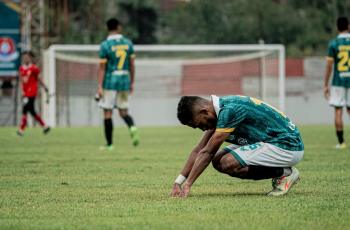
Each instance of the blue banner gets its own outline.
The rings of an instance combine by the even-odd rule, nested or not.
[[[0,2],[0,13],[1,17],[0,24],[0,77],[13,77],[17,76],[18,69],[20,64],[20,9],[18,4],[14,3],[6,3]]]

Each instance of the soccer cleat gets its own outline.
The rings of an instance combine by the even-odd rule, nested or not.
[[[24,132],[20,130],[17,130],[16,133],[18,136],[23,137],[24,136]]]
[[[112,145],[106,145],[104,146],[100,146],[99,149],[102,150],[106,150],[110,151],[114,150],[114,146]]]
[[[299,174],[299,172],[296,168],[292,167],[292,171],[291,175],[287,176],[284,176],[272,179],[272,183],[273,189],[266,195],[271,196],[280,196],[285,194],[288,193],[292,186],[297,183],[300,179]]]
[[[48,134],[50,131],[51,130],[50,127],[45,127],[43,130],[43,134]]]
[[[335,149],[340,150],[346,149],[347,147],[347,146],[344,142],[340,144],[337,144],[335,147]]]
[[[130,135],[132,140],[132,143],[135,147],[139,145],[139,140],[138,129],[134,126],[132,126],[129,131],[130,131]]]

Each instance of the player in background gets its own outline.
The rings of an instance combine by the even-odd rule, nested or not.
[[[40,125],[43,129],[43,133],[46,134],[50,131],[50,127],[45,124],[40,115],[36,113],[35,108],[35,100],[37,96],[38,92],[38,82],[42,85],[46,92],[49,92],[46,86],[43,82],[39,75],[40,71],[39,67],[35,64],[34,59],[35,57],[32,51],[26,51],[22,53],[22,64],[19,69],[19,77],[22,88],[22,94],[23,104],[21,121],[17,134],[22,137],[27,124],[27,117],[28,111]]]
[[[192,151],[180,174],[175,181],[171,194],[173,196],[187,197],[193,184],[211,162],[214,168],[222,173],[243,179],[259,180],[272,178],[272,189],[267,195],[276,196],[285,195],[299,179],[299,172],[294,166],[303,158],[304,146],[298,129],[284,114],[273,107],[255,98],[244,96],[235,96],[217,97],[213,95],[210,100],[194,96],[183,96],[178,104],[177,113],[178,118],[182,124],[195,128],[199,128],[204,131],[202,138]],[[232,144],[220,150],[219,149],[224,141]]]
[[[107,144],[100,149],[113,149],[113,130],[112,113],[114,108],[118,108],[119,114],[123,119],[127,125],[131,136],[133,145],[137,146],[139,142],[138,132],[132,117],[128,113],[128,102],[129,94],[133,92],[135,75],[135,56],[132,42],[127,38],[121,34],[121,26],[118,20],[114,18],[107,20],[107,26],[109,34],[106,40],[101,43],[99,54],[100,60],[98,76],[98,88],[97,95],[99,99],[99,106],[104,110],[104,126],[105,136]]]
[[[328,47],[327,62],[324,85],[324,97],[328,100],[330,105],[334,107],[335,111],[335,122],[336,134],[338,139],[338,143],[335,147],[338,149],[345,149],[346,146],[343,135],[344,135],[344,128],[342,116],[343,116],[343,107],[346,107],[349,115],[350,115],[350,45],[349,20],[345,17],[339,17],[337,20],[337,27],[339,34],[335,39],[331,40]],[[331,84],[331,87],[329,87],[329,81],[332,71],[333,68],[333,76]]]

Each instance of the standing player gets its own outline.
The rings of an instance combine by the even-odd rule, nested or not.
[[[139,143],[138,133],[132,118],[128,113],[128,100],[129,94],[133,92],[135,71],[135,56],[132,42],[121,34],[121,26],[118,20],[113,18],[107,21],[107,26],[109,33],[109,35],[106,40],[101,43],[99,53],[100,61],[98,77],[98,97],[100,98],[99,105],[104,111],[104,128],[107,145],[101,149],[113,150],[112,136],[113,132],[112,111],[117,106],[120,115],[128,126],[133,145],[137,146]]]
[[[329,104],[335,108],[335,122],[336,134],[339,142],[336,146],[336,149],[345,149],[346,146],[343,135],[343,121],[342,117],[343,113],[343,107],[346,106],[348,114],[350,115],[350,54],[350,43],[349,22],[346,17],[339,17],[337,20],[337,28],[339,32],[338,36],[329,43],[327,59],[327,66],[325,75],[324,88],[324,94],[325,98],[329,101]],[[333,80],[332,78],[331,89],[328,84],[332,70],[333,68]]]
[[[34,60],[35,56],[31,51],[26,51],[22,53],[22,64],[19,69],[19,76],[22,88],[23,105],[21,122],[17,134],[22,137],[27,124],[27,113],[29,112],[35,119],[40,125],[43,129],[43,133],[46,134],[50,131],[50,127],[47,126],[39,115],[35,112],[35,101],[38,91],[38,82],[43,86],[46,92],[48,92],[47,88],[40,77],[39,78],[40,71],[39,67],[34,64]]]
[[[293,167],[303,158],[304,148],[298,129],[284,114],[273,107],[255,98],[244,96],[232,96],[220,97],[212,96],[211,101],[203,98],[194,96],[186,96],[181,98],[178,107],[177,115],[182,124],[195,128],[199,128],[204,131],[203,137],[191,153],[181,173],[175,181],[171,195],[185,197],[189,195],[191,186],[211,162],[216,170],[225,174],[243,179],[259,180],[272,178],[272,190],[267,194],[273,196],[279,196],[287,193],[290,189],[299,179],[299,171]],[[219,151],[224,140],[232,144]]]

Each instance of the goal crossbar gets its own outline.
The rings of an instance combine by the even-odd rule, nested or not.
[[[278,44],[247,44],[243,45],[231,44],[225,45],[134,45],[135,52],[209,52],[222,51],[220,52],[231,51],[276,51],[278,54],[278,94],[278,106],[280,110],[285,111],[285,46]],[[56,105],[55,101],[56,83],[56,64],[57,52],[72,51],[89,51],[98,52],[99,48],[99,45],[77,45],[55,44],[50,46],[46,52],[48,56],[46,56],[45,60],[48,66],[48,72],[47,70],[49,85],[49,90],[52,95],[52,97],[48,106],[48,122],[52,127],[56,127]]]

